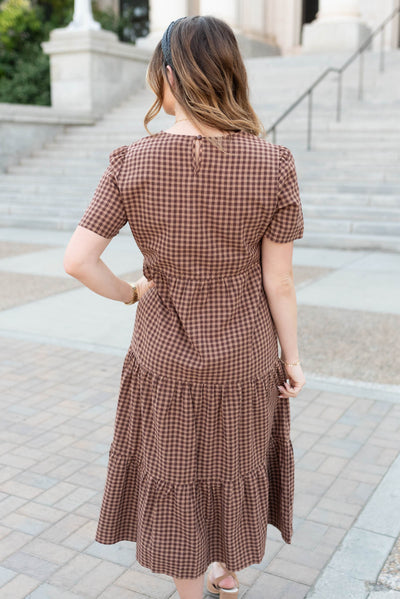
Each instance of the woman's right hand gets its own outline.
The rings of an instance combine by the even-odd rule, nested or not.
[[[135,284],[137,289],[138,297],[139,301],[147,291],[149,289],[155,285],[154,281],[152,280],[148,280],[144,275],[138,279]]]
[[[279,398],[292,398],[296,397],[306,382],[305,377],[302,370],[301,365],[290,366],[284,365],[285,371],[290,382],[285,382],[283,386],[281,385],[277,386],[280,392]]]

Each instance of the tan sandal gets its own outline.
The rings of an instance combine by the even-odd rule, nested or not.
[[[235,572],[225,569],[225,571],[222,575],[215,577],[215,583],[210,580],[211,569],[207,577],[207,590],[211,593],[219,595],[220,599],[238,599],[239,587],[239,582]],[[228,576],[232,576],[235,582],[236,587],[230,588],[226,588],[219,586],[219,582]]]

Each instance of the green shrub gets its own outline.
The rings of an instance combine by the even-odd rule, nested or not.
[[[74,0],[32,0],[32,6],[36,6],[41,8],[43,17],[43,23],[47,23],[49,31],[54,28],[59,27],[64,27],[72,20],[74,4]]]
[[[29,58],[24,55],[19,56],[14,63],[11,77],[0,77],[0,102],[5,102],[42,105],[51,105],[50,90],[50,80],[49,57],[42,52],[40,46],[32,46],[30,52]]]
[[[48,58],[41,50],[40,43],[43,39],[43,13],[39,7],[32,8],[28,0],[9,0],[1,4],[0,11],[0,102],[50,104],[49,63]]]
[[[22,52],[27,44],[38,43],[42,40],[42,24],[38,12],[31,9],[28,0],[8,0],[1,5],[0,10],[0,40],[1,48],[9,52]]]

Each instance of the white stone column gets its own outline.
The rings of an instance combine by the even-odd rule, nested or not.
[[[301,28],[301,16],[302,8],[300,0],[271,0],[267,5],[266,17],[267,21],[268,33],[275,38],[275,42],[281,50],[283,54],[293,50],[294,47],[299,45],[300,32]]]
[[[258,57],[280,53],[276,42],[277,38],[271,32],[269,25],[271,19],[272,5],[270,0],[252,0],[250,4],[248,0],[240,0],[237,2],[237,9],[236,28],[234,28],[243,58]],[[278,0],[281,4],[283,0]],[[287,22],[287,13],[285,16]]]
[[[74,8],[73,19],[66,28],[72,30],[97,30],[101,29],[101,24],[94,20],[92,12],[91,0],[74,0]]]
[[[344,17],[352,19],[360,19],[359,0],[319,0],[319,11],[317,17],[318,19],[323,20],[339,19],[340,21]]]
[[[303,37],[302,44],[304,52],[339,51],[355,51],[367,38],[370,33],[370,29],[367,26],[361,19],[359,0],[320,0],[319,4],[320,8],[316,20],[309,24],[303,25]]]
[[[231,27],[235,28],[239,25],[238,21],[239,15],[239,4],[238,0],[200,0],[200,14],[205,15],[212,15],[223,20],[228,23]]]
[[[165,30],[171,22],[181,17],[188,16],[189,12],[189,0],[150,0],[149,5],[150,28],[150,32],[147,36],[136,40],[136,47],[151,54],[159,41],[160,41]]]
[[[150,29],[151,33],[156,32],[163,32],[172,21],[188,15],[188,4],[187,0],[150,0],[149,13],[150,11]]]

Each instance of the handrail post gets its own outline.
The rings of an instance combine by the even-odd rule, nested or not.
[[[359,82],[358,99],[361,101],[363,98],[363,85],[364,65],[364,52],[362,49],[360,52],[359,73]]]
[[[311,88],[308,94],[308,121],[307,142],[307,150],[310,151],[311,149],[312,124],[312,90]]]
[[[380,55],[380,72],[384,72],[384,33],[385,29],[384,25],[382,25],[381,36]]]
[[[341,112],[342,92],[342,70],[338,70],[338,82],[337,103],[337,115],[336,113],[337,122],[340,122],[341,118]]]

